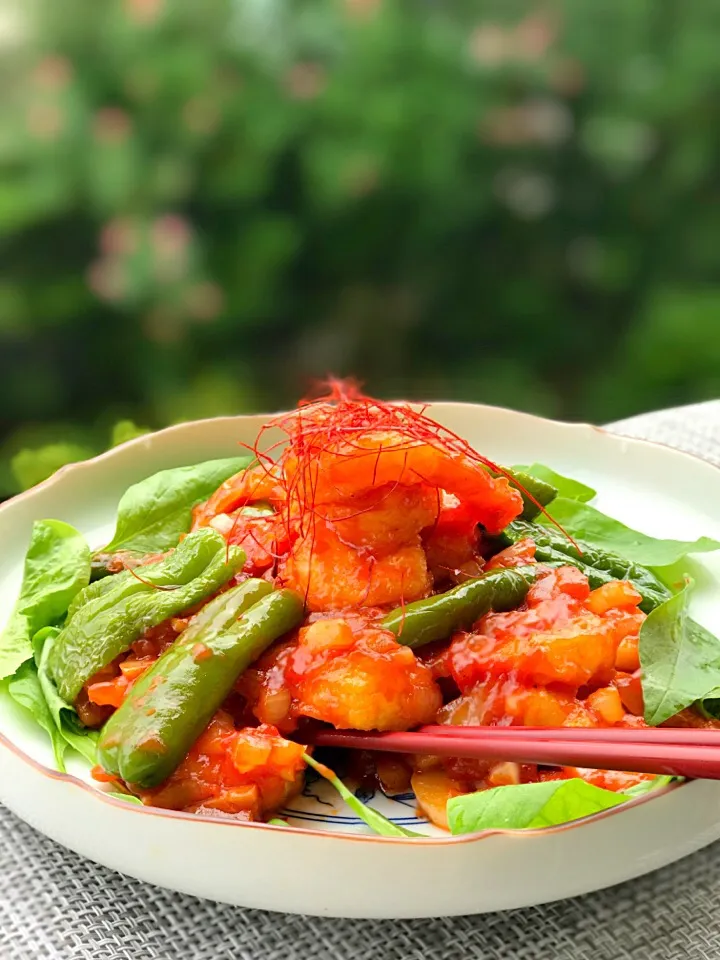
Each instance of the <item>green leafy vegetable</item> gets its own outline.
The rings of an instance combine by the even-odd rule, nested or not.
[[[288,826],[288,822],[278,817],[274,817],[267,821],[268,824],[280,826]]]
[[[720,549],[720,542],[704,536],[694,541],[682,541],[657,539],[634,530],[600,512],[592,506],[563,497],[559,497],[547,507],[548,514],[562,526],[569,534],[586,540],[593,545],[618,553],[628,560],[651,567],[667,566],[676,562],[689,554],[707,552]],[[547,517],[540,522],[548,524]]]
[[[626,797],[633,799],[653,791],[662,789],[676,781],[680,782],[681,778],[675,777],[669,775],[655,776],[652,780],[642,781],[623,791]]]
[[[513,468],[545,482],[555,487],[558,492],[558,496],[576,501],[585,502],[592,500],[596,495],[596,491],[582,482],[563,476],[547,466],[539,463],[534,463],[529,466],[517,466]]]
[[[491,829],[526,829],[551,826],[586,817],[622,803],[629,797],[590,784],[580,778],[504,786],[451,798],[447,804],[448,822],[452,834],[456,835]]]
[[[38,672],[39,682],[46,702],[55,725],[65,742],[92,764],[96,763],[98,732],[84,727],[74,707],[69,703],[62,699],[48,672],[48,660],[55,641],[60,633],[60,629],[51,627],[38,632],[33,638],[33,650]]]
[[[48,735],[51,741],[56,765],[61,772],[65,772],[64,756],[67,744],[54,719],[45,698],[39,678],[36,665],[31,658],[21,665],[8,683],[7,689],[10,696],[30,714],[35,721]]]
[[[70,525],[57,520],[39,520],[34,524],[29,548],[26,555],[20,595],[7,625],[0,635],[0,679],[13,675],[22,664],[32,657],[32,638],[38,630],[55,622],[65,615],[70,603],[79,591],[88,584],[90,575],[90,551],[82,535]]]
[[[65,773],[65,757],[68,745],[93,765],[96,761],[97,732],[83,727],[73,707],[62,700],[47,675],[43,661],[45,650],[59,632],[58,628],[49,627],[38,632],[33,638],[32,645],[35,659],[28,659],[7,682],[7,693],[30,714],[35,721],[50,737],[57,769]]]
[[[720,640],[689,617],[688,608],[691,582],[682,591],[667,600],[648,615],[640,630],[639,653],[641,666],[645,719],[649,725],[658,725],[697,701],[716,695],[720,682]]]
[[[103,791],[104,795],[119,800],[135,805],[143,805],[141,800],[133,795],[119,792],[109,791]]]
[[[416,837],[421,836],[393,823],[377,811],[361,802],[329,768],[317,761],[305,752],[303,756],[305,762],[333,785],[347,805],[376,833],[382,836],[397,837]]]
[[[507,546],[529,537],[534,541],[536,549],[535,554],[537,561],[553,566],[574,565],[587,577],[593,589],[613,580],[627,580],[633,583],[643,597],[640,607],[646,614],[671,596],[671,592],[653,571],[611,552],[602,549],[578,539],[572,541],[555,528],[517,520],[509,524],[496,539],[501,547]]]
[[[130,487],[122,497],[118,509],[118,516],[115,534],[103,552],[113,552],[121,550],[135,551],[144,554],[164,552],[177,544],[180,536],[190,529],[192,508],[209,497],[224,481],[250,464],[252,458],[246,457],[207,461],[195,465],[161,471]]]
[[[720,720],[720,687],[712,690],[696,702],[695,706],[700,712],[704,716],[709,719]]]

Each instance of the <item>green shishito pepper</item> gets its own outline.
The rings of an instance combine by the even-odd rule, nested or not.
[[[470,627],[474,621],[489,611],[504,611],[514,609],[522,603],[536,576],[536,569],[529,566],[493,571],[480,578],[468,581],[445,593],[411,603],[388,614],[380,623],[383,627],[395,634],[399,643],[414,648],[448,637],[457,630]]]
[[[176,641],[135,684],[127,698],[103,728],[97,757],[104,769],[129,783],[145,788],[157,786],[173,773],[230,692],[237,678],[276,639],[299,624],[303,615],[303,600],[291,590],[273,591],[271,585],[262,580],[249,580],[214,599],[197,616]]]
[[[93,582],[77,595],[70,606],[66,623],[53,645],[48,664],[48,670],[62,697],[70,704],[74,701],[85,682],[95,673],[125,651],[148,629],[202,601],[222,587],[244,564],[244,552],[236,547],[228,548],[223,538],[213,530],[203,529],[187,536],[178,547],[163,560]]]
[[[577,567],[587,577],[592,588],[596,588],[605,583],[616,580],[626,580],[631,582],[643,597],[640,607],[647,614],[673,594],[649,569],[610,552],[602,550],[582,541],[575,540],[575,545],[559,531],[532,523],[514,521],[495,539],[502,547],[508,546],[526,538],[531,538],[536,546],[536,560],[552,566],[569,565]]]
[[[511,486],[520,492],[523,500],[523,510],[520,517],[524,520],[534,520],[541,512],[541,507],[545,507],[557,497],[559,491],[554,486],[545,481],[520,471],[512,470],[507,470],[507,477]],[[495,474],[495,476],[502,476],[502,474]]]

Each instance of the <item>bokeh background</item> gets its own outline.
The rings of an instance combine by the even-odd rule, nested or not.
[[[314,376],[355,374],[376,396],[486,401],[563,418],[605,421],[647,409],[720,395],[720,5],[706,0],[580,0],[542,3],[476,0],[0,0],[0,497],[35,482],[64,462],[90,455],[143,429],[207,415],[283,408],[305,393]]]

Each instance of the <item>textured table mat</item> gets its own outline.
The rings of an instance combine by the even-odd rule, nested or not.
[[[720,842],[661,871],[603,892],[547,906],[501,914],[423,921],[346,921],[298,917],[232,908],[157,889],[123,877],[66,851],[0,807],[0,960],[242,960],[376,960],[457,960],[464,957],[480,960],[709,960],[720,957]],[[618,432],[665,442],[720,464],[720,400],[705,404],[642,416],[614,425]],[[283,869],[295,870],[303,883],[303,865],[288,863]]]

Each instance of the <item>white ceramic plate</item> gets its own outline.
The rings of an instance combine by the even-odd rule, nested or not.
[[[426,833],[427,839],[410,840],[373,837],[331,793],[313,782],[292,805],[289,828],[208,819],[139,807],[105,797],[91,781],[81,759],[71,765],[68,776],[54,772],[48,743],[6,696],[0,696],[0,801],[41,832],[84,856],[142,880],[190,894],[239,905],[307,914],[349,917],[419,917],[466,914],[527,906],[593,891],[638,876],[677,859],[720,837],[720,783],[697,781],[566,826],[530,831],[497,831],[454,839],[418,820],[411,797],[372,800],[388,817]],[[687,540],[703,534],[720,538],[720,471],[707,463],[662,446],[614,436],[589,426],[562,424],[492,407],[435,403],[429,413],[492,458],[505,463],[541,461],[597,488],[599,508],[649,534]],[[133,441],[89,462],[65,468],[47,482],[0,507],[0,626],[5,622],[16,596],[32,520],[49,517],[65,520],[84,531],[93,547],[106,543],[113,528],[117,502],[127,486],[161,469],[232,455],[240,442],[252,442],[265,417],[236,417],[194,422]],[[706,626],[720,634],[720,557],[708,554],[697,565],[697,585],[692,612]]]

